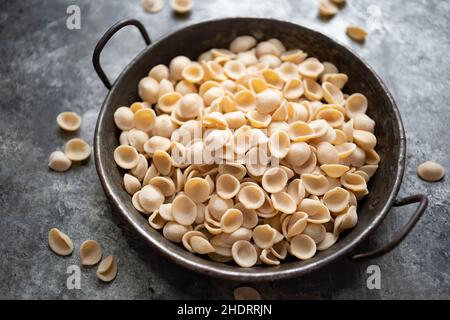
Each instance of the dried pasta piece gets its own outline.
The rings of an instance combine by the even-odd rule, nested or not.
[[[352,39],[356,41],[363,42],[365,39],[367,35],[367,31],[365,30],[361,27],[352,25],[347,27],[346,30],[347,35]]]
[[[240,266],[246,268],[254,266],[256,264],[258,257],[255,247],[249,242],[244,240],[237,240],[232,246],[232,255],[235,262]]]
[[[445,174],[445,170],[443,166],[435,162],[431,161],[426,161],[418,166],[417,171],[417,175],[424,180],[432,182],[441,180],[444,176]]]
[[[251,49],[256,46],[257,42],[255,38],[252,36],[248,35],[245,35],[237,37],[230,43],[229,49],[233,52],[236,53],[240,53],[245,52]]]
[[[187,180],[184,186],[184,190],[185,190],[187,196],[192,200],[197,203],[202,203],[206,201],[208,199],[211,192],[210,184],[205,179],[196,177],[191,179]]]
[[[280,263],[280,261],[271,253],[270,248],[268,249],[263,249],[259,257],[262,262],[268,265],[279,265]]]
[[[277,131],[270,136],[268,146],[269,144],[269,149],[271,153],[271,155],[279,159],[283,159],[289,153],[291,145],[289,135],[284,131]]]
[[[63,112],[58,115],[56,119],[58,126],[62,129],[66,131],[77,131],[80,127],[81,123],[81,119],[79,115],[77,113],[73,112]]]
[[[236,106],[237,110],[244,112],[248,112],[254,110],[256,107],[256,97],[255,93],[249,90],[245,89],[246,90],[242,90],[237,93],[236,92],[235,98]]]
[[[80,246],[79,252],[80,260],[80,261],[83,266],[92,266],[97,264],[101,260],[102,256],[102,252],[101,247],[96,240],[85,240]]]
[[[325,73],[322,78],[322,81],[331,83],[339,89],[342,90],[342,89],[348,81],[348,77],[346,74],[342,73]]]
[[[272,168],[267,170],[264,174],[262,178],[262,185],[264,189],[265,190],[270,193],[277,193],[282,191],[286,186],[288,181],[288,177],[285,171],[282,169],[278,167],[279,168]]]
[[[288,163],[294,166],[301,166],[307,162],[310,157],[311,153],[311,149],[307,143],[303,142],[296,142],[291,144],[291,147],[285,159]]]
[[[231,208],[226,211],[221,218],[220,224],[223,231],[223,232],[227,233],[231,233],[235,231],[241,227],[243,223],[243,214],[240,210],[233,208]]]
[[[112,255],[110,255],[103,260],[102,260],[98,267],[96,274],[97,278],[104,282],[109,282],[113,281],[116,277],[117,276],[118,268],[116,258]]]
[[[322,88],[318,83],[313,80],[309,78],[305,78],[303,79],[304,93],[305,97],[312,101],[320,101],[323,97],[323,92]]]
[[[222,174],[217,178],[216,183],[217,193],[221,198],[226,199],[231,199],[235,197],[239,191],[240,189],[240,183],[238,179],[234,176],[230,174]]]
[[[224,213],[229,209],[233,207],[233,200],[231,199],[224,199],[219,196],[220,195],[214,194],[213,194],[208,203],[207,210],[208,208],[208,213],[212,215],[216,220],[220,221],[221,218]]]
[[[262,69],[261,73],[266,83],[267,83],[268,87],[276,89],[281,90],[284,84],[284,81],[281,76],[280,73],[272,69]]]
[[[371,132],[362,130],[354,130],[353,135],[353,139],[356,144],[360,147],[365,150],[370,150],[375,148],[377,141],[376,137]]]
[[[326,228],[321,224],[316,224],[308,223],[303,232],[303,234],[304,234],[312,238],[316,244],[318,244],[322,242],[325,238],[326,234]]]
[[[336,148],[331,143],[327,142],[321,142],[317,147],[317,159],[320,164],[335,164],[339,163],[339,154]]]
[[[239,201],[248,209],[257,209],[261,207],[264,203],[265,199],[264,193],[260,187],[256,185],[249,185],[242,187],[237,196]]]
[[[65,155],[72,161],[83,161],[87,159],[90,155],[91,149],[90,151],[90,146],[82,139],[78,138],[74,138],[70,140],[65,144],[64,151]]]
[[[134,118],[133,120],[135,128],[139,130],[147,132],[151,130],[152,130],[156,120],[156,115],[153,109],[148,108],[144,108],[140,110],[139,110],[135,113],[134,114]]]
[[[306,235],[302,234],[295,236],[291,241],[290,250],[292,254],[296,257],[301,260],[307,260],[311,258],[315,255],[316,251],[316,244],[312,238]]]
[[[323,94],[324,98],[328,103],[333,104],[339,104],[344,102],[344,97],[342,91],[336,86],[330,82],[326,81],[322,83]]]
[[[374,133],[375,125],[375,121],[365,114],[360,113],[356,115],[353,119],[354,123],[354,129],[367,131],[371,133]]]
[[[297,178],[292,180],[289,184],[287,188],[287,192],[295,202],[297,206],[301,201],[302,201],[305,196],[305,189],[302,180]]]
[[[154,104],[158,101],[159,95],[159,89],[160,91],[159,83],[154,79],[150,77],[146,77],[142,79],[141,79],[138,86],[138,92],[139,96],[142,100],[142,101],[146,102],[150,104]]]
[[[325,235],[324,239],[317,245],[317,249],[318,251],[322,251],[327,249],[334,245],[338,239],[338,236],[333,233],[329,232],[326,232]]]
[[[205,76],[205,72],[201,64],[197,62],[191,62],[183,68],[182,75],[183,78],[187,81],[193,83],[198,83],[203,80],[204,76]]]
[[[288,193],[284,192],[280,192],[278,193],[274,193],[271,195],[271,199],[273,204],[274,209],[287,214],[290,214],[296,211],[296,204],[294,200]]]
[[[159,65],[154,66],[149,72],[148,76],[153,78],[158,82],[160,82],[164,79],[166,79],[166,81],[169,77],[169,68],[166,66],[162,64],[157,64]]]
[[[151,213],[159,209],[159,207],[163,204],[164,200],[164,196],[162,192],[157,188],[151,185],[146,185],[140,190],[138,198],[138,202],[143,209],[147,212]]]
[[[357,224],[358,218],[356,210],[356,207],[352,206],[347,210],[348,211],[344,214],[338,215],[335,220],[334,227],[334,234],[338,235],[344,231],[352,228]]]
[[[323,197],[323,202],[331,212],[340,212],[344,210],[349,204],[350,199],[350,195],[348,191],[340,187],[336,187],[326,192]]]
[[[298,69],[299,72],[303,77],[313,79],[311,80],[316,80],[319,76],[324,70],[324,68],[323,64],[318,61],[317,59],[313,58],[309,58],[299,64]]]
[[[312,127],[307,123],[299,120],[299,121],[292,122],[289,126],[288,131],[289,136],[292,141],[297,142],[307,141],[310,139],[315,137],[317,135],[316,134]]]
[[[281,102],[281,96],[279,92],[275,90],[271,89],[266,89],[256,95],[256,110],[261,113],[264,114],[271,113],[279,107]]]
[[[291,100],[295,100],[299,98],[303,95],[304,91],[303,82],[299,79],[294,78],[294,79],[289,80],[286,84],[283,90],[283,94],[286,99]]]
[[[165,177],[159,176],[153,178],[149,181],[149,185],[151,185],[159,189],[165,197],[169,197],[174,195],[175,193],[175,185],[172,179],[168,177]]]
[[[244,76],[246,72],[246,70],[245,65],[241,62],[237,60],[229,60],[224,66],[224,71],[227,76],[231,79],[236,80]]]
[[[123,181],[125,190],[131,195],[133,195],[138,191],[141,189],[141,184],[139,180],[135,177],[129,174],[125,174],[124,177]]]
[[[340,177],[351,168],[347,167],[349,166],[338,164],[325,164],[320,166],[320,169],[328,175],[329,177],[334,178],[338,178]]]
[[[276,235],[276,230],[269,225],[267,224],[263,224],[265,225],[259,225],[253,229],[253,239],[255,243],[259,248],[264,249],[272,247],[274,243]]]
[[[308,193],[319,196],[325,194],[329,189],[329,183],[327,179],[324,175],[306,174],[302,174],[301,179],[305,188]]]
[[[69,170],[72,164],[72,161],[68,158],[66,154],[60,151],[55,151],[50,154],[49,158],[48,167],[55,171],[62,172]]]
[[[62,256],[66,256],[70,255],[73,251],[73,244],[70,238],[65,234],[58,229],[57,228],[53,228],[49,231],[48,236],[48,243],[51,250],[55,253]]]
[[[322,16],[327,17],[331,17],[335,15],[338,11],[338,7],[332,2],[329,1],[331,0],[319,0],[319,14]]]
[[[340,179],[342,185],[346,188],[352,191],[356,192],[366,190],[367,188],[366,182],[364,178],[360,175],[353,173],[346,172]]]
[[[155,13],[161,11],[164,6],[164,0],[141,0],[140,2],[145,11],[146,11],[150,13]]]
[[[164,175],[168,175],[171,171],[173,166],[172,164],[172,160],[170,156],[167,152],[160,150],[156,150],[153,155],[153,163],[160,174]]]
[[[190,199],[187,195],[180,194],[175,197],[172,203],[172,215],[175,221],[180,224],[187,226],[192,224],[195,220],[197,216],[197,207],[194,201]]]
[[[355,93],[348,97],[345,103],[345,107],[347,115],[350,118],[354,118],[357,114],[366,113],[368,107],[368,103],[367,98],[363,95],[359,93]]]

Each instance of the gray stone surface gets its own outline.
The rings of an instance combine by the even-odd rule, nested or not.
[[[450,3],[446,1],[409,1],[369,0],[351,1],[330,21],[319,20],[315,0],[196,0],[193,12],[186,19],[173,16],[167,4],[162,12],[153,15],[143,12],[137,0],[131,1],[84,0],[4,1],[0,5],[0,298],[114,299],[231,298],[236,283],[207,278],[172,265],[118,227],[99,183],[92,158],[85,166],[75,166],[69,173],[62,174],[48,171],[47,156],[55,149],[60,149],[69,137],[80,136],[91,142],[97,113],[107,92],[93,70],[91,59],[92,50],[102,33],[117,20],[131,17],[142,20],[154,40],[168,32],[207,18],[234,16],[259,16],[286,19],[318,29],[352,47],[369,62],[387,83],[401,110],[407,133],[407,169],[400,194],[405,195],[421,192],[429,195],[430,207],[412,233],[397,249],[381,258],[360,262],[344,259],[311,275],[287,281],[254,285],[267,299],[336,298],[342,299],[415,298],[450,298],[449,178],[433,184],[420,181],[415,174],[416,165],[431,158],[450,168],[448,152],[450,145],[449,125],[450,43],[448,32],[450,25]],[[64,258],[55,256],[47,248],[47,231],[55,226],[69,234],[77,248],[84,239],[93,238],[101,243],[106,254],[115,254],[119,260],[119,275],[112,284],[101,284],[96,279],[94,269],[82,269],[81,290],[67,290],[66,285],[66,267],[79,263],[77,254]],[[112,79],[142,49],[143,44],[136,30],[129,29],[118,34],[106,49],[101,61]],[[406,221],[412,208],[393,209],[366,247],[384,243]],[[82,115],[83,125],[79,133],[69,135],[59,132],[55,122],[56,115],[63,110],[73,110]],[[345,35],[345,26],[350,23],[380,27],[372,31],[364,45],[353,43]],[[80,5],[82,15],[82,30],[66,30],[66,7],[71,4]],[[366,287],[366,267],[372,264],[380,265],[382,275],[382,289],[370,291]],[[369,5],[376,5],[381,11],[381,19],[367,13]]]

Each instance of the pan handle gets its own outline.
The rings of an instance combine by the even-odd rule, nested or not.
[[[151,44],[150,38],[145,28],[142,23],[137,20],[133,19],[127,19],[118,22],[108,29],[98,42],[94,50],[93,57],[93,62],[94,68],[105,86],[109,91],[112,87],[111,83],[106,75],[103,70],[100,63],[100,56],[103,49],[109,40],[120,30],[126,26],[132,25],[138,28],[147,46]]]
[[[386,253],[390,251],[396,247],[409,233],[418,221],[426,209],[428,204],[428,200],[426,196],[422,194],[419,194],[411,196],[396,200],[393,205],[394,207],[398,207],[415,203],[419,203],[419,205],[410,219],[405,225],[388,243],[377,249],[372,250],[367,252],[352,254],[351,257],[354,260],[376,257]]]

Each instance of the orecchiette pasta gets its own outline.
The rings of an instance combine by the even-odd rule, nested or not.
[[[168,66],[161,64],[152,67],[138,85],[138,94],[142,101],[118,107],[112,120],[121,131],[113,156],[117,166],[123,170],[123,186],[136,210],[146,216],[151,227],[160,231],[170,241],[182,244],[186,250],[222,263],[234,262],[241,267],[251,267],[257,264],[278,265],[290,255],[301,260],[311,259],[316,252],[328,249],[358,223],[357,202],[369,193],[368,183],[377,170],[381,159],[376,150],[375,120],[366,114],[370,103],[362,93],[347,94],[348,75],[339,71],[333,63],[316,59],[303,50],[285,47],[279,39],[269,39],[259,42],[251,35],[241,35],[232,41],[228,48],[213,48],[201,54],[196,61],[186,56],[173,57]],[[66,147],[67,161],[52,155],[49,166],[55,170],[67,170],[71,160],[79,161],[89,156],[89,147],[75,141]],[[442,177],[441,169],[429,164],[419,167],[419,173],[424,179],[435,180]],[[52,245],[57,242],[61,253],[71,253],[70,242],[60,233],[52,232]],[[115,276],[114,261],[108,257],[99,275],[107,281]],[[334,14],[335,6],[321,0],[321,14]]]

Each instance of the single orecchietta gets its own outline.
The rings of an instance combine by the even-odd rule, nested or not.
[[[183,246],[192,253],[206,256],[215,261],[225,263],[233,261],[240,267],[251,267],[257,264],[276,265],[287,259],[309,260],[316,254],[333,246],[342,234],[356,225],[358,220],[358,201],[369,193],[367,184],[378,168],[380,158],[376,151],[375,121],[368,116],[369,102],[362,93],[345,93],[344,89],[349,77],[331,62],[321,61],[299,48],[287,48],[277,38],[259,41],[250,35],[242,35],[233,40],[228,48],[214,48],[201,54],[196,61],[186,56],[174,57],[167,65],[159,64],[151,67],[148,75],[139,82],[138,91],[142,102],[135,102],[129,106],[119,106],[114,115],[115,124],[121,131],[118,145],[114,152],[114,159],[123,172],[123,185],[137,211],[148,217],[149,225],[158,230],[169,240]],[[110,257],[100,268],[103,276],[115,267]]]
[[[421,179],[428,181],[433,182],[441,180],[444,176],[445,174],[445,168],[441,165],[435,162],[431,161],[426,161],[418,166],[417,171],[417,173]]]
[[[77,131],[80,127],[81,123],[81,119],[79,115],[77,113],[73,112],[61,112],[57,117],[57,123],[60,128],[67,131]]]
[[[171,8],[177,13],[183,14],[188,12],[192,9],[193,5],[193,0],[170,0]]]
[[[55,151],[51,153],[49,157],[49,160],[48,167],[55,171],[62,172],[69,170],[72,164],[72,161],[68,158],[66,154],[60,151]]]
[[[66,143],[64,148],[64,152],[68,158],[72,161],[83,161],[87,159],[90,155],[91,149],[90,151],[90,147],[83,139],[77,138],[73,138]]]
[[[356,41],[363,42],[365,39],[367,35],[367,31],[363,28],[359,26],[357,26],[351,25],[346,28],[346,32],[348,36],[352,39]]]
[[[73,244],[70,238],[65,234],[58,229],[57,228],[53,228],[49,231],[48,236],[48,242],[50,249],[54,252],[59,255],[64,256],[70,255],[73,251]]]
[[[118,269],[116,258],[112,255],[110,255],[101,261],[97,269],[96,276],[97,274],[98,280],[99,279],[104,282],[110,282],[114,280],[117,275]]]
[[[94,240],[85,240],[81,245],[79,251],[80,261],[83,266],[91,266],[95,265],[99,262],[100,262],[102,255],[102,251],[100,246],[98,242]]]
[[[140,0],[141,5],[144,9],[146,11],[150,13],[154,13],[158,12],[163,9],[165,2],[165,0]]]

